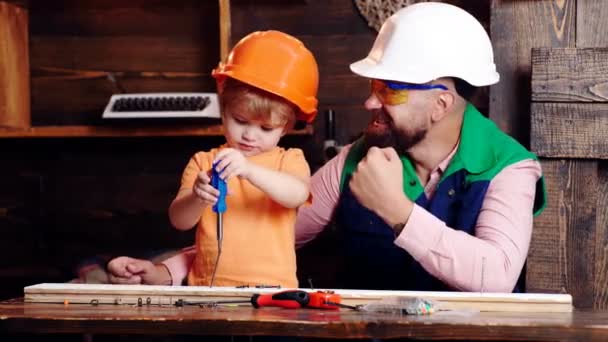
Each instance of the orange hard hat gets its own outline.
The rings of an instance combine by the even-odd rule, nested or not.
[[[297,106],[301,110],[296,119],[310,123],[314,120],[317,113],[317,95],[319,75],[316,60],[312,54],[301,41],[285,33],[271,30],[254,32],[241,39],[232,49],[225,63],[220,62],[218,67],[212,71],[212,75],[217,81],[219,86],[225,77],[229,77],[284,98]]]

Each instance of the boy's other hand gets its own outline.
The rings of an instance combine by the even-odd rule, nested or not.
[[[215,158],[214,163],[217,163],[216,168],[220,173],[221,178],[227,181],[234,176],[238,176],[247,179],[251,170],[251,165],[244,155],[238,150],[232,148],[228,148],[219,152]]]

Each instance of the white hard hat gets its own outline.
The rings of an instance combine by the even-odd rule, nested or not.
[[[497,83],[499,78],[493,58],[493,52],[490,40],[482,25],[470,14],[461,8],[444,3],[426,2],[408,6],[396,12],[383,24],[372,48],[367,57],[350,65],[350,69],[355,73],[364,77],[421,84],[443,77],[454,77],[462,79],[474,86],[484,86]]]

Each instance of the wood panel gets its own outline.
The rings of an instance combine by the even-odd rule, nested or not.
[[[588,48],[584,49],[574,48],[559,49],[555,48],[532,49],[532,101],[565,102],[608,102],[608,48]]]
[[[500,128],[525,144],[529,142],[530,122],[529,110],[531,55],[530,49],[534,47],[575,47],[575,0],[512,1],[502,0],[492,0],[490,26],[496,64],[501,77],[500,83],[490,87],[490,110],[489,117],[497,123]]]
[[[608,104],[560,103],[550,103],[540,102],[531,104],[531,147],[534,152],[543,157],[608,159],[608,141],[604,133],[608,130]]]
[[[89,0],[83,1],[61,0],[50,1],[36,0],[30,7],[31,18],[30,33],[34,36],[52,36],[95,37],[101,36],[108,37],[134,36],[145,37],[174,37],[191,38],[193,43],[213,49],[219,48],[214,43],[219,41],[218,27],[219,23],[218,10],[218,1],[210,0],[203,1],[197,0],[179,0],[174,2],[165,0],[130,0],[126,1],[114,0]]]
[[[531,122],[532,148],[539,156],[564,159],[543,160],[543,167],[550,191],[548,211],[536,220],[529,260],[527,278],[528,289],[549,289],[572,293],[576,307],[606,310],[608,306],[608,260],[607,205],[608,175],[605,160],[608,156],[605,134],[608,124],[608,79],[604,76],[608,70],[608,49],[596,47],[575,49],[534,49],[532,55],[532,97],[535,101],[531,106]],[[587,8],[577,15],[577,46],[597,43],[596,35],[589,28],[595,21]],[[556,246],[559,251],[542,250],[551,245]],[[586,14],[591,16],[589,22],[585,22]],[[601,25],[592,29],[602,29]]]
[[[601,1],[577,0],[576,41],[576,47],[582,48],[589,47],[608,47],[608,21],[605,19],[608,18],[608,6],[605,1],[599,0]]]
[[[30,123],[30,106],[28,45],[28,26],[29,18],[27,10],[10,3],[0,1],[0,117],[0,126],[16,128],[28,127]]]
[[[563,292],[572,294],[575,308],[590,308],[594,306],[595,267],[596,233],[596,207],[598,199],[597,189],[598,185],[597,162],[581,160],[543,160],[543,169],[547,182],[549,202],[546,211],[536,219],[528,262],[526,288],[528,292]]]
[[[593,298],[593,307],[602,310],[608,310],[608,210],[605,209],[608,208],[608,164],[604,161],[600,161],[598,166],[597,210],[595,244],[595,260]]]

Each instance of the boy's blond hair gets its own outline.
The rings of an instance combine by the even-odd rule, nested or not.
[[[228,107],[238,106],[245,113],[238,113],[247,116],[247,119],[253,120],[257,120],[268,123],[271,127],[284,127],[285,132],[292,129],[295,124],[298,108],[290,102],[278,96],[234,79],[227,77],[222,83],[219,95],[222,117]]]

